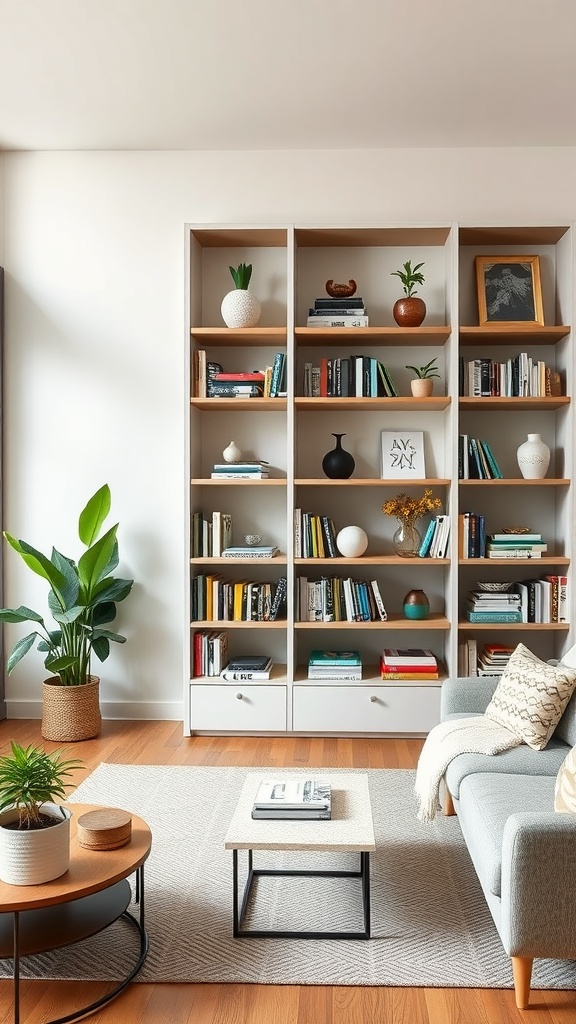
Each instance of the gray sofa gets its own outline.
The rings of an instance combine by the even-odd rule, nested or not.
[[[574,693],[546,749],[538,752],[525,745],[494,755],[462,753],[451,762],[445,776],[445,813],[456,813],[475,869],[504,947],[512,962],[517,1007],[524,1009],[529,1003],[532,966],[534,957],[576,959],[576,898],[573,887],[574,861],[576,854],[576,815],[555,812],[554,793],[557,773],[568,752],[576,743],[576,697]],[[441,720],[483,714],[499,680],[482,677],[450,679],[443,684],[441,695]]]

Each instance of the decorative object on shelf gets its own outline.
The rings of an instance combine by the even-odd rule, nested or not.
[[[117,523],[99,538],[100,530],[109,513],[111,501],[109,488],[106,483],[90,499],[79,516],[78,535],[86,549],[77,561],[63,555],[54,548],[50,559],[29,544],[4,532],[4,537],[30,569],[49,583],[48,605],[58,628],[50,630],[40,614],[24,606],[0,609],[0,622],[17,623],[32,622],[36,627],[31,634],[16,642],[7,660],[7,670],[9,675],[38,640],[38,649],[45,655],[44,666],[55,674],[43,686],[44,711],[41,730],[43,738],[63,742],[92,738],[100,734],[101,722],[98,695],[99,680],[90,671],[92,653],[102,662],[109,657],[111,642],[125,643],[124,637],[105,628],[116,618],[116,604],[129,596],[134,581],[111,576],[118,563]]]
[[[531,527],[525,526],[520,527],[502,527],[501,532],[505,534],[516,535],[520,535],[527,534],[532,532]]]
[[[428,397],[433,394],[434,377],[440,378],[437,365],[437,357],[435,357],[423,366],[419,367],[408,364],[405,368],[413,370],[416,375],[415,379],[411,381],[411,389],[413,397]]]
[[[386,430],[381,432],[381,479],[424,479],[425,473],[423,431]]]
[[[397,325],[405,327],[417,327],[421,325],[426,315],[426,306],[423,300],[416,295],[415,284],[424,284],[425,278],[420,269],[426,264],[422,262],[412,268],[411,261],[407,261],[403,266],[402,270],[391,272],[391,276],[398,276],[401,280],[406,297],[396,301],[393,307],[393,315]]]
[[[82,766],[82,761],[65,759],[58,749],[49,753],[31,745],[25,748],[12,741],[10,755],[0,758],[0,878],[6,883],[16,885],[37,885],[61,876],[68,870],[70,855],[70,822],[71,812],[56,804],[54,800],[64,798],[72,770]]]
[[[528,433],[526,441],[517,448],[517,460],[522,476],[526,479],[541,479],[545,477],[550,461],[550,448],[542,441],[540,433]]]
[[[429,601],[424,591],[420,589],[411,589],[405,596],[403,602],[403,610],[406,618],[416,620],[421,620],[427,618],[430,610],[430,606]]]
[[[352,525],[343,528],[337,535],[336,540],[336,545],[341,555],[350,558],[356,558],[361,557],[366,550],[368,545],[368,538],[366,533],[362,528]]]
[[[355,294],[357,287],[356,282],[352,279],[349,280],[348,284],[336,283],[331,279],[326,282],[325,286],[328,295],[333,298],[347,298],[351,297]]]
[[[432,497],[432,490],[427,488],[421,498],[415,498],[402,493],[387,501],[382,506],[382,511],[387,515],[398,518],[400,524],[393,537],[392,541],[395,552],[402,557],[417,557],[422,538],[415,524],[420,518],[442,506],[441,498]]]
[[[132,815],[125,810],[109,807],[101,807],[85,813],[78,818],[77,827],[77,837],[79,845],[87,849],[101,851],[114,850],[128,844],[131,838]]]
[[[510,325],[521,325],[530,324],[544,326],[544,321],[539,259],[537,255],[515,256],[477,256],[475,261],[476,267],[479,319],[480,326],[503,323]]]
[[[237,268],[229,267],[236,288],[225,295],[221,304],[221,314],[227,326],[231,328],[248,328],[258,325],[261,313],[260,301],[248,290],[252,272],[252,266],[241,262]]]
[[[510,590],[514,584],[511,582],[477,582],[478,589],[490,593],[504,593]]]
[[[223,450],[222,454],[223,458],[226,463],[236,463],[241,461],[242,457],[242,453],[233,440],[232,440],[228,446]]]
[[[351,453],[342,448],[341,440],[345,433],[332,433],[336,440],[336,446],[325,455],[322,461],[322,468],[324,473],[328,478],[335,479],[346,479],[352,476],[355,466],[355,461]]]
[[[260,545],[262,542],[262,536],[258,534],[246,534],[244,539],[246,544],[251,547]]]

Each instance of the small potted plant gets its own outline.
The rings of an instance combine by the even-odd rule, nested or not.
[[[99,538],[100,530],[110,510],[111,501],[109,486],[105,485],[94,494],[80,514],[78,528],[79,537],[86,549],[77,562],[53,548],[50,559],[26,542],[4,532],[4,537],[31,570],[49,583],[48,606],[57,628],[49,627],[39,613],[26,606],[0,609],[0,622],[11,623],[32,622],[35,627],[31,633],[16,642],[7,660],[7,670],[10,674],[38,640],[37,649],[45,655],[44,665],[53,675],[43,683],[43,704],[42,735],[46,739],[62,742],[88,739],[98,735],[101,727],[99,700],[99,677],[91,675],[91,654],[103,662],[109,655],[111,642],[124,643],[126,638],[106,628],[116,617],[116,604],[128,597],[134,581],[114,577],[112,573],[118,564],[117,523]]]
[[[0,879],[12,885],[30,885],[43,883],[60,876],[68,869],[70,853],[70,812],[55,801],[63,798],[73,770],[82,766],[82,762],[64,758],[59,750],[49,753],[32,745],[24,748],[15,742],[11,742],[11,754],[0,758]]]
[[[411,365],[406,365],[406,369],[412,370],[416,374],[416,378],[411,381],[411,389],[413,397],[428,397],[433,393],[434,377],[440,378],[440,374],[438,373],[437,356],[423,366],[419,367]]]
[[[248,290],[252,272],[252,264],[241,263],[235,268],[230,265],[229,269],[234,282],[235,288],[224,296],[221,305],[221,314],[227,326],[231,328],[246,328],[255,326],[259,321],[261,313],[260,301]]]
[[[417,327],[421,325],[426,315],[426,306],[423,300],[416,294],[415,285],[424,283],[425,279],[420,269],[426,264],[422,262],[417,264],[412,268],[410,259],[404,264],[402,269],[392,272],[390,276],[399,276],[403,286],[405,297],[396,301],[393,308],[393,316],[398,326]]]

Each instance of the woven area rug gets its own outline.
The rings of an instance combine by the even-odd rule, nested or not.
[[[137,980],[152,982],[225,982],[328,985],[423,986],[513,988],[511,971],[462,840],[457,819],[438,817],[431,825],[417,822],[413,795],[414,771],[376,770],[368,771],[377,847],[371,858],[372,886],[372,940],[366,941],[255,939],[232,939],[232,855],[222,844],[246,774],[299,775],[298,770],[168,766],[133,766],[102,764],[74,792],[71,801],[121,806],[145,818],[153,833],[152,853],[146,867],[146,909],[151,953]],[[360,928],[360,884],[353,879],[266,879],[260,883],[249,925],[290,929],[301,927]],[[133,961],[135,937],[120,921],[104,933],[68,949],[26,960],[25,976],[78,979],[113,979]],[[533,988],[576,988],[576,962],[535,961]],[[303,866],[299,854],[255,854],[255,866],[271,866],[290,856],[290,866]],[[338,769],[314,769],[316,777],[338,776]],[[347,855],[340,855],[334,867],[344,867]]]

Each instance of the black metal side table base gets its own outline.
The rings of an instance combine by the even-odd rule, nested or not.
[[[369,852],[360,852],[360,871],[346,870],[292,870],[254,869],[253,864],[253,851],[248,849],[248,872],[241,903],[239,905],[238,864],[238,850],[233,848],[233,938],[286,938],[309,939],[355,939],[366,940],[370,938],[370,885]],[[320,930],[299,930],[293,931],[269,929],[246,929],[242,927],[252,890],[260,876],[293,876],[338,878],[342,877],[357,878],[361,881],[361,887],[364,927],[364,931]]]

